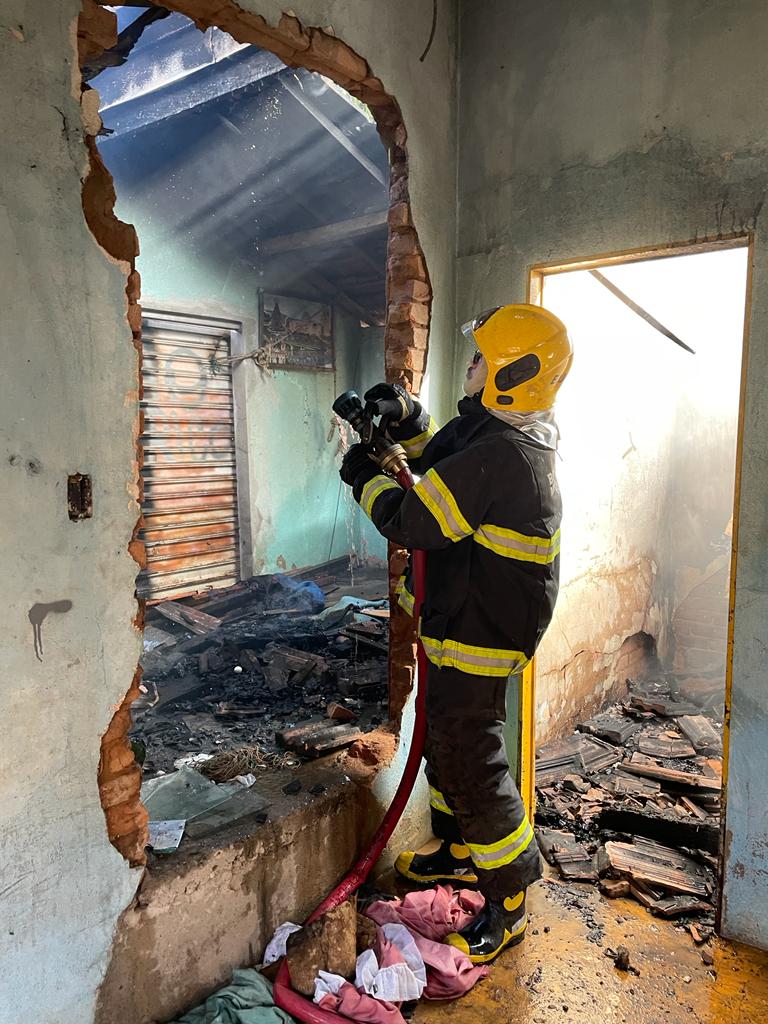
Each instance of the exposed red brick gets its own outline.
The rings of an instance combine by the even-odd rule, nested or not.
[[[404,303],[390,303],[388,309],[387,318],[388,323],[397,325],[411,323],[426,327],[429,322],[429,307],[426,303],[409,302]]]
[[[407,229],[413,228],[410,203],[403,201],[390,205],[388,213],[388,224],[391,231],[401,231]]]
[[[410,349],[402,353],[398,353],[396,358],[385,354],[385,368],[394,374],[401,373],[405,373],[407,379],[407,371],[414,371],[420,374],[424,373],[426,362],[426,353],[414,349]],[[416,393],[417,391],[415,379],[411,377],[412,384],[411,389]]]
[[[117,18],[115,14],[98,4],[93,0],[83,0],[82,10],[78,18],[77,34],[78,56],[81,64],[90,58],[117,44]]]
[[[396,358],[402,357],[410,350],[418,350],[423,353],[427,348],[428,334],[427,327],[415,326],[411,323],[403,323],[387,324],[386,333],[388,345],[387,350]]]
[[[311,41],[309,51],[314,58],[324,63],[340,75],[352,81],[364,81],[369,75],[368,63],[355,53],[347,44],[317,28],[309,29]]]
[[[415,232],[412,228],[390,234],[388,242],[387,252],[389,259],[396,258],[407,257],[413,255],[417,256],[420,255],[418,240]]]
[[[409,256],[389,258],[387,262],[388,273],[391,281],[394,285],[406,284],[412,280],[427,281],[426,265],[423,256],[419,254],[414,254]]]
[[[428,303],[432,296],[431,289],[427,281],[413,280],[409,280],[395,286],[392,291],[391,301],[395,303],[404,303],[414,301],[422,303]]]
[[[119,220],[114,213],[114,205],[116,201],[113,181],[100,156],[94,138],[88,136],[86,140],[90,161],[90,166],[82,187],[82,199],[86,222],[93,235],[102,247],[116,260],[132,262],[139,253],[138,239],[134,227]]]

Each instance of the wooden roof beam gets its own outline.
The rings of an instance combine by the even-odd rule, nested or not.
[[[283,235],[273,236],[261,241],[259,248],[262,255],[270,255],[324,245],[331,245],[368,232],[387,223],[387,209],[377,212]]]

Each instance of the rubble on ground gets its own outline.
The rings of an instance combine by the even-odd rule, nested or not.
[[[348,746],[387,720],[388,609],[381,606],[387,593],[386,567],[374,566],[350,570],[347,558],[305,572],[256,577],[229,588],[196,598],[164,602],[147,607],[141,699],[133,705],[134,725],[130,735],[146,775],[173,771],[181,758],[235,751],[251,771],[295,764]]]
[[[590,882],[609,898],[633,897],[655,915],[686,921],[695,941],[705,941],[711,935],[716,898],[722,766],[722,679],[679,679],[672,677],[638,684],[628,679],[628,697],[578,727],[572,736],[542,745],[536,756],[537,835],[543,855],[566,882]]]

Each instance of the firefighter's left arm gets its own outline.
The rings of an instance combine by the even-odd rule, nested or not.
[[[487,487],[483,486],[485,467],[477,446],[472,449],[461,451],[442,460],[427,472],[412,489],[406,491],[390,477],[380,474],[354,486],[354,495],[381,534],[390,540],[405,547],[426,550],[444,548],[473,534],[483,520],[489,501]]]

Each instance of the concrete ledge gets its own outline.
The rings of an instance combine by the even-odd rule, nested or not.
[[[110,964],[99,993],[95,1024],[145,1024],[169,1020],[197,1003],[228,980],[234,967],[258,962],[275,926],[287,919],[300,922],[342,876],[377,827],[383,810],[368,787],[352,783],[336,765],[308,764],[294,773],[276,773],[256,785],[271,802],[268,822],[260,826],[236,826],[181,849],[173,856],[152,858],[133,904],[122,914],[117,927]],[[303,791],[293,797],[281,793],[286,780],[297,777],[303,781]],[[307,790],[319,781],[329,787],[322,796],[312,797]]]

